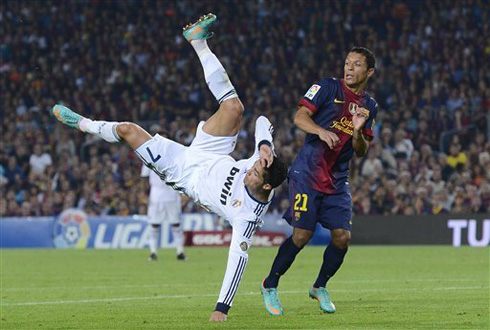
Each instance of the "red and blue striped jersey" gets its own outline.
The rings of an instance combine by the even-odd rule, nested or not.
[[[369,115],[363,130],[363,134],[368,137],[373,138],[373,128],[378,110],[378,105],[374,99],[364,92],[358,95],[348,89],[342,79],[326,78],[311,86],[299,103],[299,107],[304,106],[313,112],[312,118],[315,123],[325,129],[334,132],[339,137],[340,142],[334,149],[330,149],[326,143],[315,134],[307,134],[302,148],[296,158],[289,172],[289,177],[304,183],[314,189],[323,193],[332,194],[348,190],[349,163],[354,152],[352,144],[353,128],[352,117],[357,107],[363,107],[369,111]]]

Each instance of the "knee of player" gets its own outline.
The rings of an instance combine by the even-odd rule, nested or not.
[[[308,243],[312,236],[313,235],[308,232],[295,232],[293,235],[293,242],[298,248],[302,248]]]
[[[348,246],[351,239],[351,236],[349,231],[346,231],[339,234],[332,236],[331,240],[333,245],[334,245],[338,248],[342,249],[346,249]]]
[[[233,98],[225,101],[224,103],[226,102],[227,111],[232,112],[237,116],[242,116],[244,111],[244,107],[240,100],[237,98]]]
[[[121,138],[125,138],[137,132],[137,125],[133,123],[129,122],[121,122],[123,123],[118,124],[116,129],[117,133]]]

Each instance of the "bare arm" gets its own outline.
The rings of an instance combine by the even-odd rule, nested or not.
[[[352,145],[357,157],[362,157],[366,155],[369,147],[369,142],[364,136],[362,132],[364,126],[366,122],[369,115],[369,111],[364,108],[358,108],[356,113],[353,116],[353,134]]]
[[[369,142],[364,136],[362,133],[362,130],[354,130],[353,135],[352,145],[354,150],[356,154],[356,156],[361,157],[365,156],[369,147]]]
[[[311,117],[313,116],[313,112],[305,106],[303,106],[298,109],[294,119],[294,124],[299,128],[307,133],[318,135],[320,139],[327,143],[327,144],[331,149],[338,145],[340,140],[336,134],[325,129],[316,124]]]

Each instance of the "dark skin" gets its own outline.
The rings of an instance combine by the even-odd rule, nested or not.
[[[374,74],[374,68],[368,69],[366,59],[362,54],[352,52],[347,55],[344,66],[344,81],[348,89],[357,94],[361,94],[367,84],[368,79]],[[294,119],[294,124],[307,133],[318,135],[320,139],[326,143],[330,149],[334,148],[340,143],[340,139],[336,134],[317,125],[312,118],[313,112],[304,105],[298,109]],[[368,118],[369,111],[364,108],[359,107],[354,115],[352,119],[353,129],[352,145],[355,153],[359,157],[365,156],[369,147],[369,140],[362,134],[362,130]],[[350,231],[345,229],[334,229],[330,230],[331,236],[331,243],[340,249],[345,249],[348,247],[351,237]],[[315,231],[294,227],[292,239],[294,244],[301,249],[309,242]]]

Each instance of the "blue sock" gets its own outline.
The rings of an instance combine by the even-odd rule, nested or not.
[[[335,274],[342,264],[346,253],[348,249],[339,249],[334,245],[330,243],[326,249],[324,253],[324,260],[317,279],[313,286],[316,288],[325,287],[328,280]]]
[[[279,279],[290,267],[294,261],[297,254],[300,252],[302,248],[297,247],[294,243],[291,235],[288,239],[283,242],[279,249],[271,269],[269,276],[265,279],[264,283],[264,287],[269,288],[276,288],[278,285]]]

